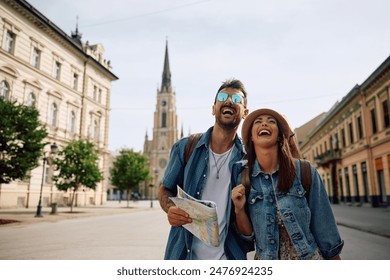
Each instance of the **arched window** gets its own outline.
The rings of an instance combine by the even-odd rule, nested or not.
[[[56,103],[52,103],[51,108],[51,118],[50,123],[52,126],[56,126],[57,124],[58,111],[58,107],[57,107]]]
[[[2,80],[0,83],[0,98],[5,99],[3,100],[8,100],[9,96],[9,92],[10,88],[8,84],[5,80]]]
[[[36,102],[36,97],[34,93],[32,92],[31,91],[28,95],[26,103],[26,105],[31,107],[34,106],[35,106]]]

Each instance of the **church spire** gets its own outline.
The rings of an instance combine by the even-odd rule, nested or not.
[[[171,90],[171,74],[169,65],[168,46],[168,41],[166,41],[166,45],[165,56],[163,72],[162,77],[161,92],[170,92]]]
[[[76,18],[76,29],[74,33],[72,30],[71,35],[72,39],[79,45],[82,46],[82,40],[81,42],[82,35],[83,34],[79,33],[78,28],[78,15]]]

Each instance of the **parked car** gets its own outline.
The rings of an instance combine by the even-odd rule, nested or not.
[[[139,192],[132,192],[131,197],[131,199],[136,200],[142,199],[141,198],[141,196]]]

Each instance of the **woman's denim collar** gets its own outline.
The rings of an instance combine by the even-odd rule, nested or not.
[[[277,165],[276,170],[274,170],[271,174],[266,172],[262,171],[261,167],[257,160],[255,160],[254,166],[253,168],[252,177],[255,177],[259,175],[260,174],[268,174],[272,175],[276,173],[277,171],[278,173],[279,168],[279,164]]]

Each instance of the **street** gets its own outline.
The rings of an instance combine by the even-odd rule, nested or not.
[[[4,226],[0,227],[0,259],[27,260],[159,260],[163,259],[165,245],[169,230],[169,225],[163,212],[156,203],[153,209],[146,204],[142,210],[128,213],[121,213],[102,216],[96,216],[50,222]],[[390,260],[390,238],[385,237],[346,227],[339,226],[340,232],[345,244],[341,257],[346,260]],[[248,258],[253,258],[253,253],[249,253]]]
[[[0,259],[29,260],[126,260],[137,259],[141,260],[156,259],[163,259],[165,243],[169,229],[164,213],[158,208],[146,208],[142,211],[125,214],[116,214],[105,216],[98,216],[65,220],[52,223],[47,222],[25,225],[0,227]]]

